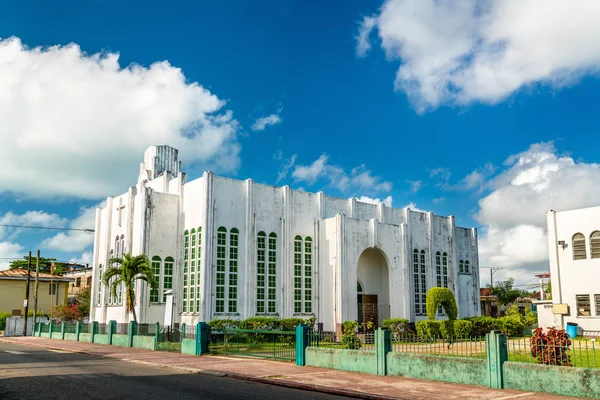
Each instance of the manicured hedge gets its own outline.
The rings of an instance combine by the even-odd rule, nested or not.
[[[217,319],[213,320],[208,323],[209,327],[214,331],[219,331],[227,328],[232,329],[263,330],[292,330],[296,329],[296,326],[303,324],[313,327],[316,319],[312,318],[305,319],[301,318],[294,318],[280,319],[276,317],[252,317],[244,320],[222,319]]]

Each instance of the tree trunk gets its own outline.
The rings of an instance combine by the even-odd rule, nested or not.
[[[133,314],[134,321],[137,322],[137,318],[135,310],[135,294],[133,288],[129,288],[127,291],[127,305],[128,311],[132,312]]]

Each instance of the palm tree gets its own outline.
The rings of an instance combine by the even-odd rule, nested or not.
[[[110,285],[110,292],[112,296],[116,296],[116,292],[119,285],[123,284],[126,296],[126,309],[128,313],[133,313],[133,318],[137,323],[137,317],[135,311],[135,290],[134,292],[135,281],[139,279],[147,282],[152,289],[156,289],[158,285],[146,255],[131,256],[130,254],[124,254],[123,258],[119,257],[111,258],[108,263],[113,267],[109,267],[102,277],[103,284]]]

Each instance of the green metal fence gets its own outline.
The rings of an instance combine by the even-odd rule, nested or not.
[[[182,338],[181,333],[179,327],[161,326],[158,331],[157,350],[161,351],[176,352],[181,352],[181,342]]]
[[[487,354],[485,337],[454,337],[450,338],[432,337],[421,338],[415,335],[406,335],[396,333],[392,335],[392,351],[396,352],[420,354],[466,358],[487,359]]]
[[[91,328],[92,324],[88,323],[81,322],[80,324],[80,328],[79,332],[82,333],[91,333]]]
[[[64,326],[64,332],[67,333],[76,333],[76,323],[65,323]]]
[[[52,328],[52,332],[61,332],[62,328],[62,325],[59,323],[53,323]]]
[[[209,335],[209,352],[213,354],[242,356],[264,358],[288,361],[296,361],[296,331],[258,330],[226,329],[221,331],[211,331]]]
[[[128,334],[129,323],[117,323],[116,326],[116,334],[121,334],[125,335]]]
[[[155,336],[157,333],[157,328],[156,330],[157,324],[155,323],[153,324],[139,324],[138,327],[138,331],[137,335],[142,336]]]
[[[50,324],[48,323],[42,323],[41,326],[41,332],[48,333],[50,332]]]
[[[600,345],[596,344],[596,340],[584,338],[580,339],[569,339],[568,344],[555,345],[553,344],[538,344],[531,338],[517,338],[507,340],[508,354],[509,361],[550,365],[579,367],[584,368],[600,368]]]

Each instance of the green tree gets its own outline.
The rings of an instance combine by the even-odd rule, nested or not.
[[[56,262],[56,258],[50,258],[40,257],[40,272],[50,274],[52,270],[53,275],[59,275],[63,273],[66,267],[63,263]],[[28,256],[24,256],[22,260],[18,260],[12,261],[9,265],[9,269],[22,269],[27,270],[28,266]],[[31,271],[35,273],[36,265],[36,257],[32,256],[31,259]],[[54,264],[54,268],[52,268],[52,264]]]
[[[496,284],[492,287],[490,287],[491,294],[497,297],[497,301],[501,306],[513,303],[516,299],[524,294],[524,292],[518,289],[513,287],[514,283],[514,278],[510,277],[507,281],[501,281]]]
[[[125,254],[123,258],[119,257],[109,259],[109,267],[103,275],[102,280],[103,284],[109,286],[110,292],[112,296],[116,296],[117,287],[122,284],[125,293],[126,307],[127,312],[133,313],[133,318],[137,323],[137,317],[135,311],[135,293],[134,288],[136,280],[142,280],[147,282],[152,289],[156,289],[158,285],[155,278],[146,255],[131,256],[130,254]]]
[[[75,302],[81,311],[84,317],[89,316],[90,312],[91,291],[91,287],[88,286],[77,294],[75,298]]]
[[[546,285],[545,293],[547,300],[552,300],[552,289],[551,282],[548,282],[547,287]]]

